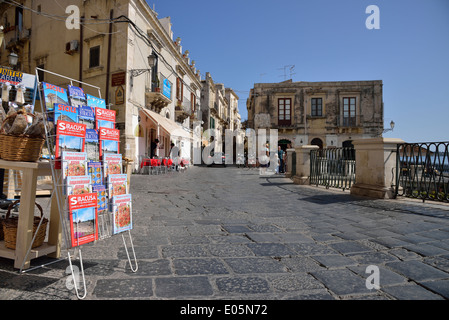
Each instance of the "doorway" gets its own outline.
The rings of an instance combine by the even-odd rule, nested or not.
[[[292,144],[290,140],[286,139],[282,139],[278,141],[278,146],[280,146],[283,151],[286,152],[287,148],[292,147]]]
[[[311,141],[311,145],[314,145],[319,146],[320,149],[323,149],[323,141],[319,138],[315,138]]]

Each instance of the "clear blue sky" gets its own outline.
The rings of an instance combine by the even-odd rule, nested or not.
[[[408,142],[429,141],[449,141],[449,0],[280,0],[276,1],[260,0],[147,0],[150,6],[154,5],[159,18],[170,16],[175,39],[181,37],[183,50],[189,50],[191,59],[196,60],[196,66],[204,77],[205,72],[210,72],[215,82],[233,89],[240,96],[239,109],[243,120],[247,118],[246,100],[255,83],[284,81],[284,69],[286,65],[286,78],[295,81],[328,81],[383,80],[383,91],[385,127],[393,120],[396,124],[394,132],[385,133],[385,137],[401,138]],[[370,15],[364,12],[369,5],[377,5],[380,11],[380,29],[367,30],[365,22]],[[291,78],[289,68],[295,66]]]

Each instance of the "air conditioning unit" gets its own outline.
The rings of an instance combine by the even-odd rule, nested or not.
[[[78,52],[79,48],[79,44],[78,40],[73,40],[71,41],[66,43],[66,48],[65,53],[71,55],[72,55],[77,52]]]

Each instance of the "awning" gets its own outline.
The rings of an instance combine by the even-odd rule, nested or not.
[[[190,133],[185,130],[179,125],[175,122],[153,111],[147,110],[149,109],[145,109],[141,108],[142,112],[146,114],[148,118],[149,118],[154,121],[156,125],[158,124],[166,133],[172,137],[177,137],[189,139],[192,139]]]

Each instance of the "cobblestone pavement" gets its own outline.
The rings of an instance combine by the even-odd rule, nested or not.
[[[261,177],[255,169],[247,171],[233,167],[192,167],[187,172],[161,175],[133,175],[131,182],[133,201],[134,227],[132,234],[138,261],[138,272],[131,272],[121,236],[116,236],[82,247],[88,299],[219,300],[257,299],[282,300],[311,299],[361,299],[400,300],[423,299],[440,300],[449,298],[449,207],[444,205],[397,200],[378,200],[351,197],[348,191],[333,191],[311,186],[299,186],[282,176]],[[77,299],[74,290],[69,290],[71,279],[66,272],[69,260],[65,259],[50,265],[19,275],[11,260],[0,258],[0,299],[37,300]],[[368,289],[365,283],[374,283],[366,268],[370,265],[378,266],[380,289]],[[33,260],[34,265],[46,262],[47,258]],[[68,254],[63,250],[63,258]]]

